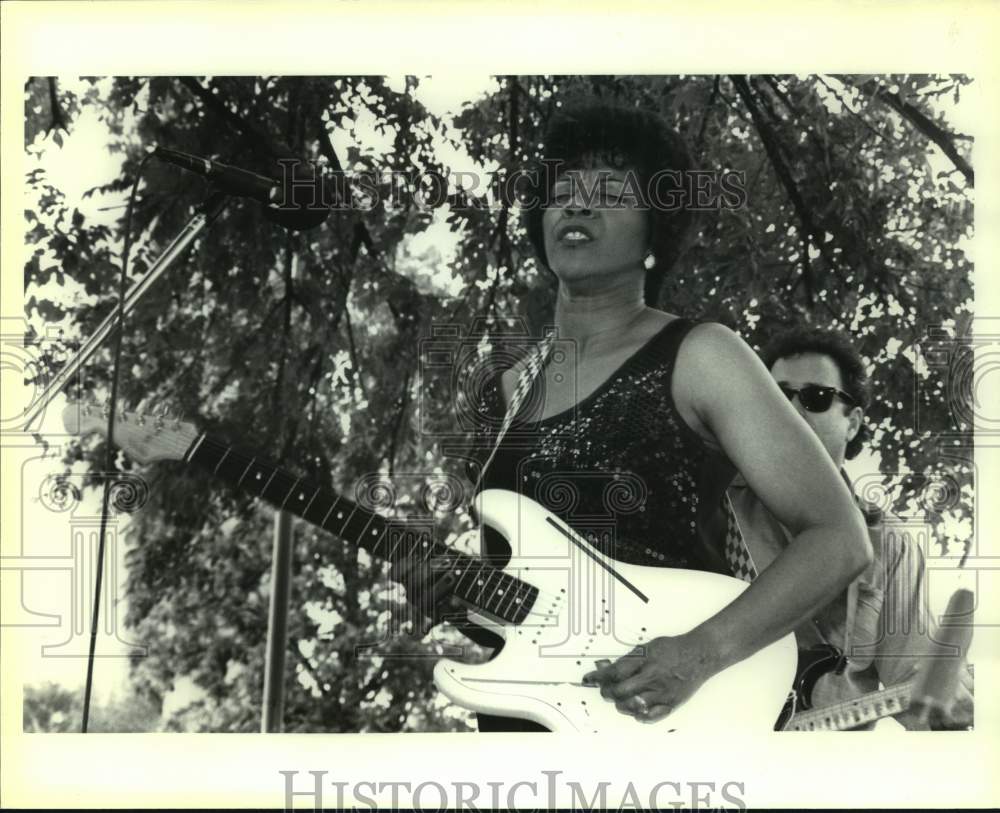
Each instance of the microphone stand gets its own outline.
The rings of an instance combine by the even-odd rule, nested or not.
[[[182,254],[195,238],[221,214],[229,199],[222,191],[215,191],[199,206],[198,210],[145,274],[126,292],[120,295],[120,300],[94,332],[83,344],[75,357],[64,365],[46,387],[40,397],[24,410],[22,431],[28,432],[32,423],[55,398],[107,338],[123,328],[125,317],[133,311],[142,297]],[[109,486],[105,483],[101,525],[98,545],[96,585],[84,695],[81,731],[87,734],[95,652],[98,629],[104,554],[105,530],[108,512]],[[110,424],[114,416],[114,396],[117,390],[117,378],[112,379],[112,406],[109,416],[109,442],[112,436]],[[126,234],[126,255],[123,259],[122,275],[126,274],[126,267],[129,238]],[[119,373],[116,362],[115,377]],[[133,186],[132,197],[137,189]]]
[[[149,289],[171,266],[199,234],[216,220],[228,203],[228,197],[222,192],[214,192],[199,208],[197,212],[156,260],[143,277],[133,284],[125,295],[123,309],[114,308],[82,346],[75,357],[64,365],[38,398],[24,410],[22,431],[28,431],[31,424],[55,398],[64,387],[118,326],[117,322],[120,312],[123,319],[131,312]]]

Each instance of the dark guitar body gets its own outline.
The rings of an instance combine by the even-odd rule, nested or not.
[[[822,676],[838,669],[843,662],[843,652],[831,645],[824,644],[798,652],[798,661],[795,680],[792,689],[775,725],[774,730],[783,731],[793,714],[812,709],[812,694],[816,684]]]

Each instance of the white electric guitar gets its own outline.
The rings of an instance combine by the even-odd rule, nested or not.
[[[508,491],[486,490],[476,497],[479,519],[505,537],[513,551],[509,563],[501,569],[433,541],[428,532],[407,530],[405,525],[295,476],[198,431],[191,423],[126,413],[115,419],[114,442],[139,463],[172,458],[196,465],[366,550],[377,558],[392,560],[419,552],[424,556],[446,557],[456,576],[454,592],[473,611],[473,620],[499,633],[506,641],[501,653],[487,663],[470,665],[443,658],[434,669],[435,684],[450,700],[473,711],[530,719],[556,732],[648,731],[651,725],[662,731],[772,731],[795,677],[797,653],[793,634],[788,635],[709,679],[692,697],[662,720],[650,725],[623,714],[594,687],[582,685],[581,679],[601,659],[616,659],[656,637],[685,633],[733,601],[748,586],[743,581],[714,573],[623,564],[605,556],[561,520],[531,500]],[[106,431],[107,419],[101,408],[71,404],[62,416],[68,432]]]

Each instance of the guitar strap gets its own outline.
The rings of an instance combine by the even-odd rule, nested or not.
[[[752,582],[757,577],[758,572],[751,553],[747,545],[727,489],[722,495],[722,509],[726,518],[725,551],[725,558],[730,570],[734,576],[748,582]]]
[[[535,381],[549,360],[556,335],[555,329],[547,329],[543,339],[530,353],[513,391],[505,416],[490,454],[481,469],[471,493],[474,497],[479,491],[485,475],[514,419],[520,410]]]
[[[847,605],[843,648],[840,659],[835,670],[835,674],[840,675],[844,672],[851,656],[851,644],[855,623],[856,609],[858,597],[858,583],[861,577],[859,576],[850,583],[847,592]]]

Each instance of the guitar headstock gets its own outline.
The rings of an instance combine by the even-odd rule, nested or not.
[[[154,411],[134,411],[121,408],[116,411],[113,433],[114,444],[139,463],[146,463],[158,460],[178,460],[182,458],[199,434],[194,425],[170,416],[167,410],[162,408]],[[108,427],[108,409],[100,405],[84,402],[71,402],[62,413],[64,427],[70,434],[83,434],[93,432],[106,436]]]

